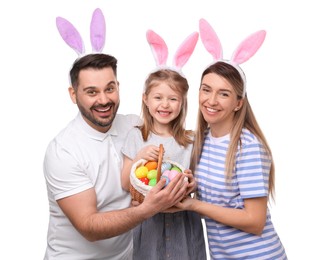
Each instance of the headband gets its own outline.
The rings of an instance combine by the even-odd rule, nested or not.
[[[173,63],[171,67],[165,66],[168,58],[168,49],[167,45],[161,36],[160,36],[152,30],[147,30],[146,37],[148,42],[151,48],[154,58],[156,62],[156,66],[160,69],[165,68],[169,68],[180,73],[183,76],[182,69],[184,65],[185,65],[192,54],[194,50],[198,40],[199,35],[198,32],[194,32],[187,37],[178,48],[175,54],[173,59]]]
[[[264,41],[266,35],[266,31],[262,30],[256,32],[252,34],[245,39],[240,43],[235,51],[234,51],[230,60],[223,60],[223,52],[221,43],[216,33],[209,23],[204,19],[200,19],[199,24],[200,37],[205,48],[212,56],[215,62],[221,61],[229,64],[236,68],[240,75],[244,83],[244,85],[242,97],[244,97],[246,93],[246,79],[245,75],[243,71],[239,65],[245,62],[253,56],[257,51],[260,47]]]
[[[75,50],[79,57],[85,54],[85,50],[83,41],[77,29],[67,20],[61,17],[57,17],[56,22],[57,28],[62,38],[68,46]],[[90,39],[92,47],[93,52],[98,53],[102,52],[105,44],[106,30],[105,19],[103,14],[101,10],[98,8],[93,11],[92,19],[90,25]]]

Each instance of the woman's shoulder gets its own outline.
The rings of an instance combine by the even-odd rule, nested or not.
[[[242,131],[241,135],[241,139],[242,145],[247,145],[255,143],[260,143],[258,139],[249,129],[245,128]]]

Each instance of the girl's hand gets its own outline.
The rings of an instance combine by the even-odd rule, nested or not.
[[[150,145],[143,147],[137,154],[136,161],[140,159],[144,159],[148,161],[156,161],[158,160],[159,152],[159,147],[154,145]]]

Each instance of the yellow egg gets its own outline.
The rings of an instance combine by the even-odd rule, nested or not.
[[[148,172],[148,168],[144,166],[141,166],[137,168],[135,172],[137,178],[139,178],[139,179],[147,176]]]

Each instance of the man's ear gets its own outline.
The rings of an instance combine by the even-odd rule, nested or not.
[[[68,89],[70,96],[71,99],[74,104],[76,104],[76,94],[75,90],[71,85]]]

